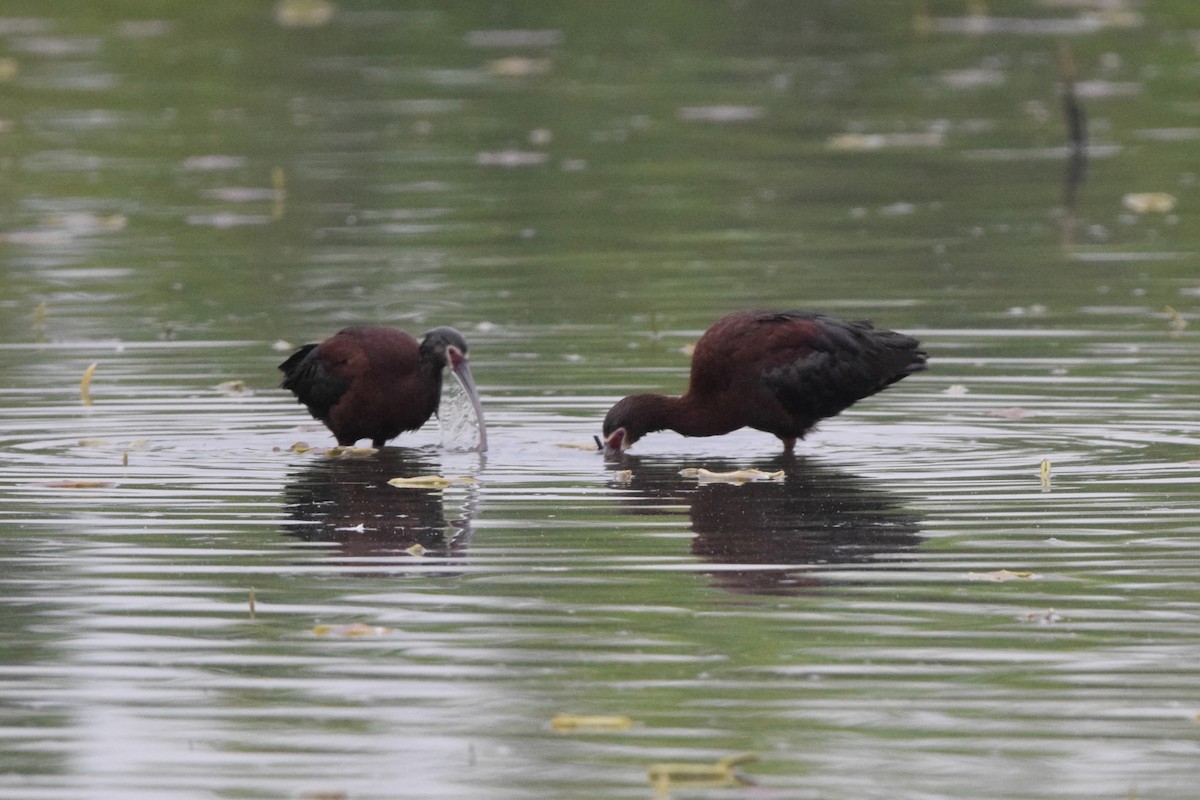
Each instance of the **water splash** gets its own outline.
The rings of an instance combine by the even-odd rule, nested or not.
[[[481,440],[482,424],[466,391],[453,372],[449,372],[453,380],[444,381],[443,388],[437,414],[442,447],[447,450],[457,452],[465,452],[479,450]]]

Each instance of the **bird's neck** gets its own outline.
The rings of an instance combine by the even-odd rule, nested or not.
[[[639,398],[639,412],[647,433],[669,429],[684,436],[695,437],[718,435],[727,433],[739,426],[730,427],[729,418],[721,409],[705,403],[693,402],[689,394],[678,397],[647,393]]]

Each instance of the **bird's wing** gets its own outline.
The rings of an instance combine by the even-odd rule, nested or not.
[[[869,321],[848,322],[818,315],[795,315],[781,314],[761,321],[773,327],[761,373],[763,383],[791,413],[817,418],[831,416],[913,372],[923,368],[925,359],[916,340],[902,334],[875,328]]]
[[[279,367],[285,376],[281,387],[293,392],[301,403],[306,406],[314,417],[326,421],[332,408],[349,387],[350,380],[337,374],[326,364],[318,344],[309,344],[300,348]]]

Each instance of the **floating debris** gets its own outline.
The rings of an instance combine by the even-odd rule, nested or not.
[[[249,619],[255,619],[256,613],[256,593],[254,587],[250,587],[248,599]]]
[[[1173,210],[1177,203],[1176,197],[1168,193],[1162,192],[1151,192],[1149,193],[1130,193],[1123,196],[1122,203],[1125,208],[1137,214],[1158,213],[1167,213]]]
[[[713,471],[702,468],[685,468],[679,472],[680,477],[695,478],[701,483],[720,483],[742,484],[757,481],[782,481],[785,477],[785,471],[766,472],[755,468],[721,472]]]
[[[1043,490],[1049,490],[1051,479],[1051,462],[1047,459],[1043,459],[1040,464],[1040,481]]]
[[[333,3],[328,0],[281,0],[275,6],[275,19],[277,24],[286,28],[311,28],[325,26],[332,18],[336,9]]]
[[[651,765],[648,771],[649,780],[659,797],[665,797],[672,789],[683,788],[715,788],[753,785],[752,782],[738,775],[733,769],[736,765],[759,760],[756,753],[743,753],[721,759],[713,764],[671,763],[662,763]]]
[[[300,441],[295,443],[287,449],[291,452],[302,454],[314,449],[305,442]]]
[[[487,71],[493,75],[505,77],[522,77],[547,74],[551,69],[551,60],[544,58],[533,58],[518,56],[505,57],[488,62]]]
[[[634,725],[633,721],[629,716],[621,715],[591,715],[557,714],[550,721],[551,728],[556,731],[573,731],[604,730],[608,731],[629,729]]]
[[[247,388],[244,380],[237,379],[222,382],[217,384],[215,388],[220,391],[228,395],[239,395],[247,393]]]
[[[1001,569],[985,573],[980,573],[970,572],[966,574],[968,578],[974,580],[984,580],[996,582],[1004,582],[1014,580],[1029,580],[1038,578],[1039,576],[1031,572],[1016,572],[1005,569]]]
[[[81,480],[65,479],[46,483],[41,485],[49,488],[84,489],[113,488],[117,485],[115,482],[98,480]]]
[[[92,405],[92,400],[90,393],[90,385],[98,363],[94,362],[86,368],[80,384],[80,392],[81,400],[84,405]]]
[[[1179,312],[1170,305],[1165,305],[1164,310],[1170,321],[1170,334],[1176,336],[1182,333],[1189,323]]]
[[[1043,625],[1054,624],[1063,620],[1062,616],[1055,612],[1054,609],[1031,611],[1016,616],[1017,621],[1028,623]]]
[[[632,470],[626,469],[627,470],[622,470],[612,473],[612,479],[615,483],[622,484],[627,484],[631,483],[633,475]]]
[[[945,134],[936,132],[929,132],[864,134],[860,133],[845,133],[832,136],[827,141],[827,147],[832,150],[846,152],[873,151],[894,148],[941,147],[945,142]]]
[[[271,344],[271,349],[277,352],[292,352],[295,348],[291,343],[284,340],[280,339]]]
[[[368,458],[379,452],[378,448],[368,447],[340,446],[332,447],[325,451],[325,455],[329,458],[355,459],[362,458]]]
[[[344,638],[358,638],[372,636],[383,636],[393,633],[392,629],[381,626],[374,626],[356,622],[342,625],[317,625],[312,628],[312,632],[318,636],[334,636]]]
[[[953,384],[945,389],[943,393],[950,396],[961,396],[969,393],[968,387],[962,384]]]
[[[277,220],[283,218],[285,209],[286,190],[285,185],[285,174],[282,167],[276,166],[272,168],[271,176],[272,178],[272,198],[273,202],[272,211],[272,216]]]
[[[397,488],[434,488],[441,489],[459,483],[466,483],[475,482],[474,478],[467,476],[449,478],[439,475],[429,475],[425,476],[399,477],[391,479],[386,483]]]
[[[108,440],[96,438],[85,438],[78,440],[79,447],[102,447],[114,444]]]
[[[594,443],[566,442],[557,442],[554,446],[563,448],[580,450],[584,451],[593,452],[598,449],[602,449],[602,445],[598,445]]]
[[[405,552],[414,557],[422,557],[427,551],[425,547],[419,543],[415,543],[406,549]]]

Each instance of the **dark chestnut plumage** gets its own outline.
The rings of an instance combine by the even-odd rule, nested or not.
[[[441,327],[428,331],[420,343],[407,333],[388,327],[368,326],[345,328],[319,344],[305,344],[278,367],[285,375],[281,387],[291,390],[310,413],[328,427],[340,445],[348,446],[367,438],[378,448],[402,432],[419,429],[436,411],[441,397],[443,368],[448,367],[462,385],[477,412],[480,428],[479,450],[486,450],[486,437],[481,406],[468,363],[466,339],[454,328]]]
[[[610,409],[603,424],[604,448],[609,455],[621,452],[648,433],[668,429],[686,436],[714,436],[749,426],[775,435],[783,442],[785,452],[792,452],[796,439],[803,438],[819,420],[830,417],[926,366],[926,356],[916,339],[893,331],[877,328],[867,321],[847,321],[807,311],[748,311],[729,314],[710,327],[695,346],[688,389],[680,398],[644,393],[625,397]]]

